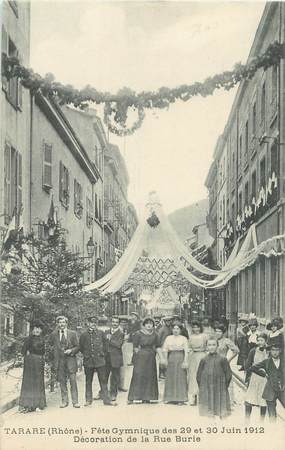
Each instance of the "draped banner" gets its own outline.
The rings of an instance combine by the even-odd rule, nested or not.
[[[146,283],[158,286],[164,284],[175,284],[176,280],[182,278],[191,284],[203,288],[219,288],[228,283],[230,279],[241,271],[253,264],[260,254],[267,257],[285,255],[285,235],[275,236],[268,240],[258,244],[256,235],[255,224],[251,225],[243,242],[238,238],[232,251],[225,265],[222,270],[213,270],[203,265],[192,256],[188,249],[180,240],[165,214],[156,194],[152,193],[146,206],[144,214],[134,235],[127,248],[118,262],[104,277],[85,287],[85,291],[99,290],[102,295],[116,292],[126,285],[133,285]],[[143,256],[146,252],[148,257]]]

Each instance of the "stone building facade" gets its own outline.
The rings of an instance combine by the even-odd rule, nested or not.
[[[222,149],[214,153],[214,159],[205,184],[209,191],[210,200],[209,221],[216,224],[214,234],[217,250],[216,257],[217,261],[221,260],[221,247],[218,243],[221,236],[224,242],[222,259],[224,263],[239,236],[242,243],[252,222],[256,225],[257,243],[263,242],[270,238],[284,233],[285,207],[285,161],[284,157],[285,131],[285,118],[284,114],[285,102],[285,72],[283,59],[279,64],[266,70],[260,69],[251,80],[242,82],[239,87],[223,134],[218,143],[223,142]],[[253,313],[263,321],[277,315],[285,315],[285,256],[264,258],[261,254],[254,264],[241,272],[228,283],[226,292],[227,317],[235,324],[239,313]],[[248,60],[265,51],[273,41],[284,42],[285,18],[285,6],[283,2],[267,3],[257,30]],[[225,197],[225,202],[221,209],[221,203]],[[221,163],[225,167],[221,171]]]

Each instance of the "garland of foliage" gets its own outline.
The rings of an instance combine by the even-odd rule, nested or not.
[[[270,67],[279,63],[280,59],[284,57],[285,49],[284,45],[274,41],[262,55],[254,57],[245,66],[238,62],[232,71],[226,71],[208,78],[202,82],[196,82],[190,85],[184,84],[174,88],[161,87],[156,91],[144,91],[137,93],[128,88],[123,88],[114,95],[108,92],[101,92],[89,85],[79,91],[70,85],[64,85],[56,81],[53,75],[49,73],[42,77],[31,69],[23,67],[16,57],[9,57],[2,53],[2,74],[8,79],[17,76],[21,81],[23,86],[35,94],[39,91],[44,95],[57,99],[60,105],[71,104],[81,109],[87,108],[90,101],[96,104],[104,104],[104,121],[110,132],[122,136],[131,135],[143,124],[146,109],[168,109],[170,105],[178,100],[187,101],[193,97],[198,95],[205,97],[213,94],[216,89],[222,89],[229,90],[243,80],[251,80],[260,67],[265,70]],[[127,124],[130,111],[137,112],[137,119],[131,126]]]

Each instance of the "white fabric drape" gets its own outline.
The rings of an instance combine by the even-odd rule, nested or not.
[[[101,294],[114,293],[121,289],[136,268],[139,259],[145,249],[150,248],[155,255],[152,247],[161,246],[157,249],[160,259],[164,253],[166,258],[171,258],[178,274],[180,273],[187,281],[196,286],[203,288],[219,288],[225,285],[230,279],[241,271],[253,264],[260,254],[267,256],[278,256],[285,253],[285,235],[276,236],[259,244],[257,242],[255,223],[249,228],[243,243],[240,248],[240,242],[241,238],[238,238],[232,251],[223,269],[221,270],[213,270],[203,265],[194,258],[178,237],[165,214],[159,202],[156,200],[151,202],[147,205],[145,213],[133,237],[123,255],[113,269],[100,279],[89,285],[84,288],[86,292],[98,289]],[[147,218],[154,212],[159,220],[159,223],[156,228],[152,228],[147,222]],[[141,259],[137,269],[138,271],[143,263]],[[198,273],[208,276],[204,280]],[[163,240],[163,246],[160,244]]]

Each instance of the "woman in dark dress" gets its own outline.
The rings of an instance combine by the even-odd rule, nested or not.
[[[158,349],[159,345],[158,335],[155,330],[155,324],[153,318],[146,318],[142,324],[142,329],[136,332],[133,336],[134,356],[133,361],[134,367],[128,395],[128,404],[133,404],[131,403],[141,401],[144,403],[150,403],[150,401],[158,401],[158,385],[156,359],[156,351],[158,351],[161,357],[160,349]]]
[[[24,365],[22,383],[19,404],[21,412],[32,412],[36,410],[36,408],[44,409],[46,407],[46,403],[44,379],[44,358],[45,350],[44,339],[42,335],[43,325],[40,321],[35,321],[32,325],[32,332],[30,336],[25,339],[22,349],[22,353],[24,357]]]
[[[178,324],[174,324],[172,330],[172,335],[166,337],[162,350],[165,357],[165,364],[167,367],[164,392],[164,403],[171,403],[181,405],[188,401],[187,371],[188,367],[188,341],[186,337],[182,335],[182,326]]]

